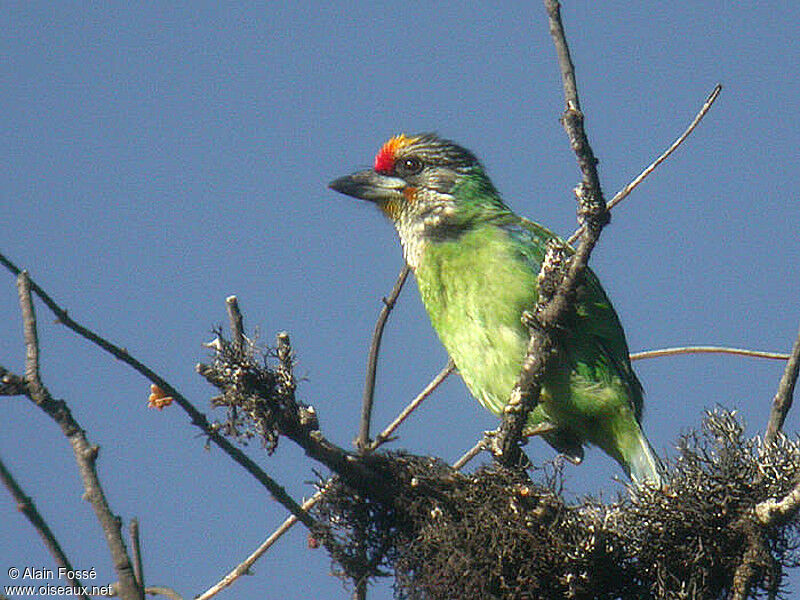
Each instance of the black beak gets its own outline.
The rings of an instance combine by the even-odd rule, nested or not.
[[[383,202],[402,197],[402,191],[407,182],[399,178],[381,174],[370,169],[339,178],[329,183],[329,187],[336,191],[349,196],[374,202]]]

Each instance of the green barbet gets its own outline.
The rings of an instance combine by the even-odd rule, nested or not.
[[[386,142],[375,157],[374,168],[334,180],[329,186],[340,193],[375,202],[392,221],[398,231],[406,261],[415,273],[421,297],[435,330],[472,394],[487,409],[500,416],[520,373],[530,335],[521,320],[523,312],[533,308],[538,299],[537,278],[549,241],[557,237],[544,227],[515,215],[505,204],[480,163],[470,151],[431,133],[412,136],[399,135]],[[547,372],[538,403],[528,418],[526,431],[547,431],[541,436],[558,451],[577,462],[583,458],[583,444],[595,444],[616,460],[634,481],[660,484],[660,464],[641,428],[643,389],[630,364],[628,347],[620,321],[596,276],[588,268],[574,307],[557,339],[562,352],[558,365]]]

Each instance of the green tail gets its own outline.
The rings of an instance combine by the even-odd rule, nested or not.
[[[663,468],[654,450],[639,427],[627,440],[620,440],[620,450],[623,455],[619,461],[633,482],[637,484],[646,484],[658,487],[662,486],[662,476]]]

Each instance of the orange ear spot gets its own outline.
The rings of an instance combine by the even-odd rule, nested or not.
[[[407,138],[404,134],[400,134],[388,140],[381,148],[375,157],[374,166],[374,171],[385,174],[392,172],[394,165],[395,157],[397,150],[414,142],[416,138]]]

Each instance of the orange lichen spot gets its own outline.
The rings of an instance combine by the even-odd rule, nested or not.
[[[374,166],[375,171],[382,173],[388,173],[392,171],[397,150],[415,142],[419,138],[413,137],[408,137],[403,134],[400,134],[388,140],[381,148],[375,157]]]
[[[167,394],[158,386],[154,384],[151,384],[150,389],[151,392],[148,399],[148,408],[154,408],[161,410],[173,403],[173,398]]]

